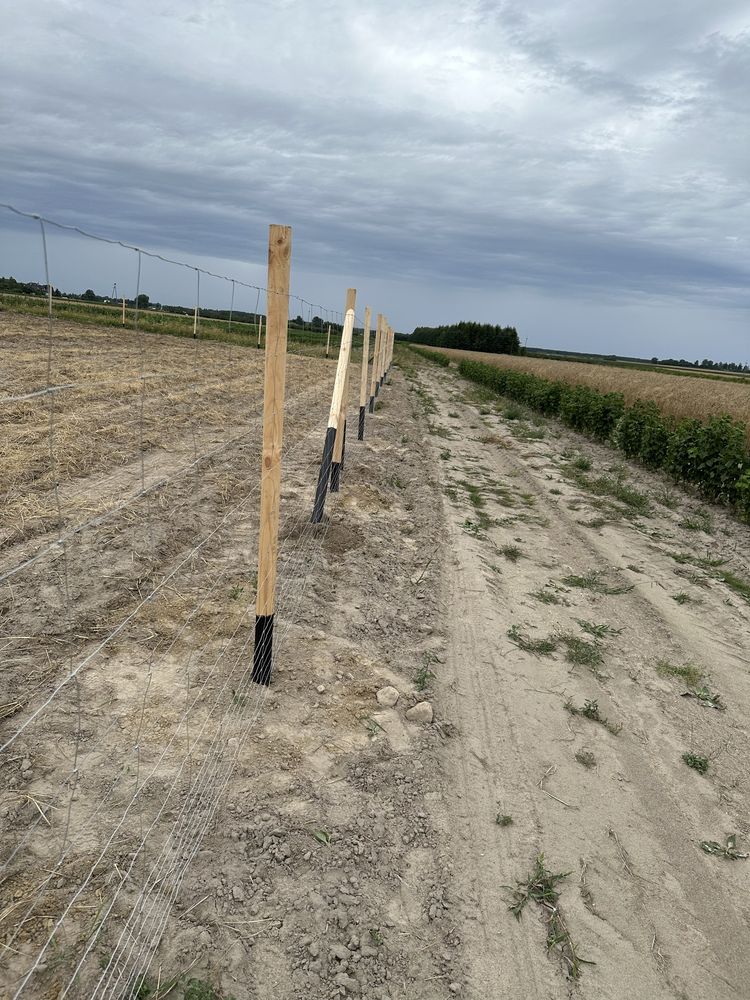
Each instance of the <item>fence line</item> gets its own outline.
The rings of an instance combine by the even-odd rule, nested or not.
[[[3,797],[19,804],[9,812],[7,836],[0,836],[0,875],[12,901],[0,914],[5,946],[0,960],[14,1000],[46,989],[49,956],[62,934],[75,941],[57,975],[56,995],[135,1000],[152,963],[184,878],[220,805],[267,696],[272,675],[321,559],[330,520],[324,516],[325,495],[342,487],[356,291],[349,289],[344,314],[308,302],[289,291],[290,229],[271,226],[267,289],[3,205],[39,226],[47,290],[45,336],[26,334],[16,349],[44,369],[44,387],[15,384],[0,404],[20,404],[18,442],[34,459],[18,465],[11,500],[21,522],[1,541],[13,555],[0,574],[10,594],[13,629],[7,704],[0,695],[0,761],[15,778]],[[101,353],[115,344],[82,325],[80,342],[58,333],[49,264],[47,226],[67,230],[135,253],[134,326],[119,333],[112,359]],[[201,279],[208,277],[230,282],[229,328],[236,323],[237,289],[255,289],[259,335],[265,319],[265,367],[261,439],[257,354],[247,355],[248,369],[226,378],[234,346],[204,340],[201,330]],[[166,346],[146,333],[138,305],[144,256],[195,272],[193,339]],[[288,302],[301,302],[303,322],[312,328],[313,308],[322,310],[330,331],[337,315],[343,319],[335,377],[323,361],[287,360]],[[369,358],[371,307],[366,306],[362,331],[358,440],[363,440],[368,383],[381,385],[389,360],[385,323],[378,313],[379,342]],[[249,598],[232,613],[217,602],[233,577],[247,578],[251,567],[231,556],[249,532],[258,536],[254,631]],[[325,446],[318,481],[281,505],[282,467],[309,462],[325,427]],[[95,922],[85,927],[76,915],[96,891],[100,903]],[[165,453],[180,456],[177,467],[160,476],[155,464]],[[40,876],[19,892],[32,858]],[[34,756],[42,774],[18,765],[24,756]],[[36,596],[43,584],[52,602],[37,609]],[[71,364],[79,367],[74,379],[58,377]],[[104,867],[118,876],[102,883]],[[306,505],[314,490],[314,517]],[[31,511],[40,523],[26,526]],[[87,517],[71,516],[88,505]],[[280,518],[288,532],[279,540]],[[168,695],[165,735],[163,699]],[[258,312],[265,293],[266,315]]]

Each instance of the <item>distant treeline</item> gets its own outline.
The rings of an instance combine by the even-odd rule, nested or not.
[[[435,327],[416,327],[410,338],[411,342],[433,346],[491,353],[520,354],[521,350],[518,334],[514,327],[502,327],[498,325],[484,324],[473,322],[460,322],[455,324]]]

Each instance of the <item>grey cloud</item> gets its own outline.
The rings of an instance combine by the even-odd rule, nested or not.
[[[267,221],[287,221],[295,227],[295,257],[301,269],[329,276],[368,275],[374,280],[457,288],[456,310],[471,310],[462,288],[527,288],[558,296],[561,302],[642,302],[642,298],[701,303],[716,310],[749,305],[747,114],[742,97],[750,80],[750,36],[726,21],[741,6],[728,3],[720,18],[702,5],[631,3],[618,24],[619,5],[552,8],[545,3],[374,3],[354,11],[345,3],[183,4],[174,9],[133,0],[119,14],[102,3],[66,6],[30,0],[38,27],[33,41],[9,28],[9,57],[1,82],[6,98],[0,117],[6,143],[0,173],[3,199],[142,244],[234,260],[263,260],[262,232]]]

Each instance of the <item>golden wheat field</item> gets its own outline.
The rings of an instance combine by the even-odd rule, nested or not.
[[[750,444],[750,385],[721,380],[694,378],[658,372],[635,370],[573,362],[436,348],[456,361],[464,358],[506,368],[527,372],[544,378],[582,385],[604,392],[621,392],[628,404],[640,399],[655,402],[663,412],[672,416],[705,419],[709,416],[725,413],[747,425]]]

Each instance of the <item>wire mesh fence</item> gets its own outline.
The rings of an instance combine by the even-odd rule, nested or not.
[[[187,269],[185,265],[117,241],[101,240],[103,251],[131,255],[135,285],[129,325],[79,321],[47,294],[44,317],[29,311],[0,312],[0,341],[5,362],[0,389],[4,489],[0,542],[4,668],[0,680],[0,886],[0,963],[7,997],[137,997],[187,870],[201,844],[267,696],[267,687],[252,683],[254,599],[261,582],[256,573],[263,424],[263,354],[222,337],[202,337],[200,299],[210,281],[222,282],[230,293],[230,315],[244,305],[257,316],[266,314],[267,290],[193,267],[195,306],[190,337],[165,337],[148,330],[138,306],[146,266]],[[275,658],[299,612],[301,597],[319,562],[327,526],[309,520],[321,446],[331,403],[332,367],[313,357],[289,356],[284,407],[282,525],[277,578]],[[52,224],[32,217],[39,230],[46,288],[54,290]],[[74,226],[80,240],[95,239]]]

